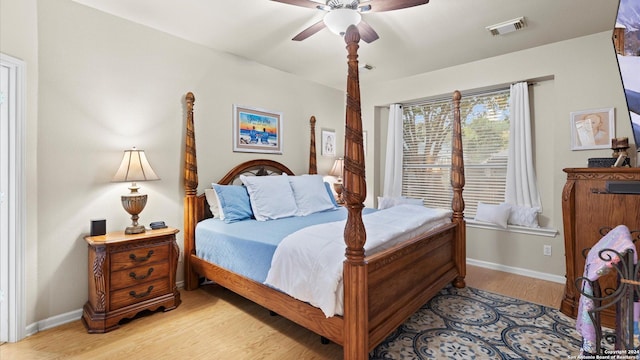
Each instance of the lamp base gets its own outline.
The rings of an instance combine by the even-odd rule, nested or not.
[[[145,225],[137,225],[135,226],[128,226],[125,230],[125,234],[137,234],[144,233],[146,230],[144,226]]]
[[[343,191],[343,183],[340,181],[333,183],[334,191],[335,191],[337,195],[336,199],[336,203],[341,205],[345,203],[344,199],[342,195]]]
[[[121,201],[124,208],[131,216],[132,224],[125,229],[125,234],[135,234],[144,233],[145,229],[144,225],[138,225],[139,214],[144,208],[146,204],[147,200],[147,194],[140,194],[132,192],[131,194],[121,196]]]

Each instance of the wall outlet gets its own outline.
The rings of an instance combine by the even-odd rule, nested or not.
[[[552,256],[552,249],[551,245],[543,245],[543,255],[546,256]]]

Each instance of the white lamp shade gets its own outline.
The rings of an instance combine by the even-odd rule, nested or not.
[[[129,182],[153,180],[158,180],[160,179],[156,174],[150,165],[143,150],[138,150],[134,147],[133,149],[124,151],[124,155],[121,164],[112,180],[115,182]]]
[[[325,15],[323,20],[325,24],[329,30],[336,34],[344,35],[348,26],[353,25],[357,25],[361,20],[361,14],[357,11],[352,9],[346,8],[339,8],[330,11]]]
[[[339,158],[337,159],[336,159],[329,173],[329,175],[336,176],[340,180],[342,180],[343,174],[343,170],[344,162],[343,158]]]

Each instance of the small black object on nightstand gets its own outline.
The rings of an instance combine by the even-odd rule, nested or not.
[[[164,222],[165,221],[159,221],[155,222],[151,222],[150,224],[150,228],[154,230],[157,229],[167,228],[167,227]]]
[[[94,220],[91,220],[90,232],[90,236],[94,236],[105,235],[106,233],[106,219],[98,219]]]

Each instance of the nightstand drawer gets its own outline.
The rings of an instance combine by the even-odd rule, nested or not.
[[[169,244],[163,244],[159,246],[149,246],[134,248],[124,251],[113,253],[111,257],[111,271],[117,271],[145,265],[161,261],[166,261],[169,253]]]
[[[111,291],[133,286],[165,277],[169,276],[169,263],[166,261],[162,262],[118,271],[112,273],[110,281],[110,287]]]
[[[110,310],[114,310],[149,299],[152,299],[158,296],[168,293],[170,288],[168,278],[165,278],[150,282],[111,292],[111,303]]]

